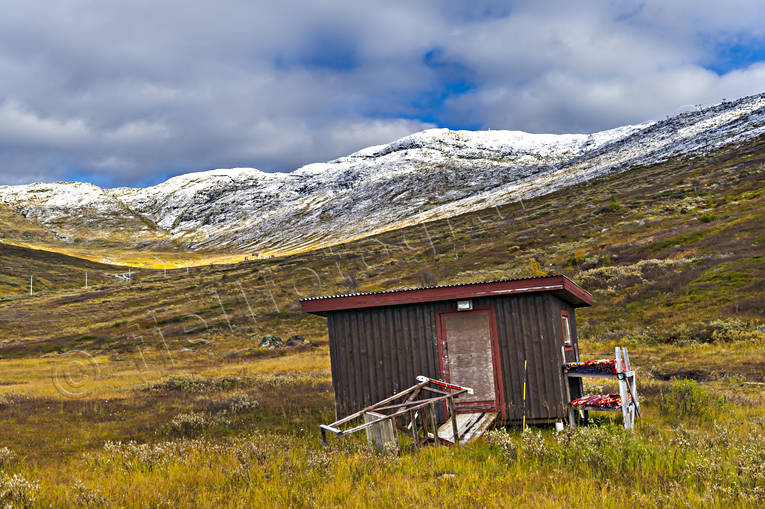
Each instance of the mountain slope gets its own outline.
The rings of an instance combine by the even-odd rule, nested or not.
[[[689,154],[700,155],[723,146],[744,142],[765,132],[765,93],[652,123],[619,128],[589,135],[548,135],[506,131],[452,131],[442,128],[416,133],[386,145],[371,147],[331,162],[312,164],[290,173],[270,173],[244,168],[186,174],[146,189],[125,188],[105,190],[89,184],[66,183],[0,187],[0,203],[18,219],[50,233],[44,245],[55,244],[82,252],[106,247],[158,251],[178,251],[289,253],[333,244],[420,222],[446,217],[543,194],[608,173]],[[12,233],[0,232],[10,241],[18,240]]]
[[[107,283],[115,284],[117,280],[109,274],[124,272],[124,268],[89,261],[50,251],[37,250],[0,243],[0,298],[10,295],[25,295],[29,292],[30,276],[33,276],[33,290],[37,293],[44,291],[59,291],[63,289],[84,289],[86,277],[90,288]]]

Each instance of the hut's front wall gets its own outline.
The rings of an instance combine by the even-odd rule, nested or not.
[[[441,379],[441,373],[436,322],[438,313],[456,311],[456,301],[439,302],[337,311],[328,313],[333,385],[338,416],[349,414],[414,384],[417,374]],[[473,299],[474,306],[492,306],[495,311],[505,418],[511,421],[520,420],[524,414],[531,420],[549,420],[563,418],[568,395],[565,378],[561,374],[563,336],[560,315],[562,310],[568,310],[571,322],[573,348],[565,353],[568,361],[577,357],[576,333],[573,306],[549,293]],[[526,406],[524,411],[523,394],[524,360],[527,364]]]

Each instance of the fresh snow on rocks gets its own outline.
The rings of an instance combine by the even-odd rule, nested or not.
[[[220,169],[177,176],[153,187],[106,189],[83,183],[32,184],[25,186],[0,186],[0,203],[16,213],[43,225],[63,241],[131,240],[136,248],[158,247],[167,242],[191,249],[244,252],[289,252],[328,245],[419,222],[437,219],[548,193],[602,175],[689,154],[696,156],[731,143],[742,143],[765,133],[765,93],[646,124],[622,127],[593,134],[530,134],[518,131],[459,131],[432,129],[406,136],[389,144],[370,147],[330,162],[309,164],[290,173],[268,173],[249,168]]]

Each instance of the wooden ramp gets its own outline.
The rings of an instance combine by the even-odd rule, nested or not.
[[[479,413],[456,414],[457,436],[459,443],[465,443],[477,438],[483,434],[497,418],[498,413],[494,412],[483,412]],[[438,436],[440,440],[453,444],[455,443],[454,435],[453,431],[452,418],[450,418],[438,428]]]

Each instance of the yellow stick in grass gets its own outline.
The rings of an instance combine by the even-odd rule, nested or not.
[[[523,410],[522,425],[522,429],[525,430],[526,428],[526,390],[527,368],[527,360],[524,360],[524,370],[523,393]]]

